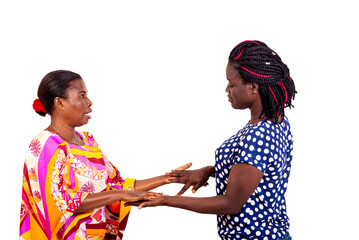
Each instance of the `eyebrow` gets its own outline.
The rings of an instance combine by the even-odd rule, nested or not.
[[[87,91],[81,90],[83,91],[79,91],[78,94],[83,93],[87,94]]]

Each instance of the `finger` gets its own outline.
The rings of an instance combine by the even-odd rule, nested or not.
[[[138,208],[139,210],[145,207],[146,207],[146,202],[143,203],[138,206]]]
[[[186,193],[187,189],[192,185],[188,184],[185,184],[183,188],[175,195],[177,196],[181,196],[185,191]]]
[[[175,172],[166,173],[167,176],[176,177],[182,177],[185,173],[185,171],[173,171]]]
[[[203,184],[199,183],[193,186],[192,191],[192,193],[195,193],[199,188],[203,186],[207,186],[208,184],[208,182],[207,182]]]
[[[167,179],[166,182],[167,183],[184,183],[182,184],[186,183],[184,178],[182,177],[171,177]]]
[[[176,170],[185,170],[192,166],[192,162],[188,163],[180,167],[175,169]]]
[[[125,202],[124,205],[125,207],[132,206],[138,206],[145,201],[135,201],[133,202]]]
[[[185,170],[181,170],[173,169],[169,172],[166,172],[165,175],[172,175],[170,176],[174,175],[178,175],[186,173],[185,172]]]
[[[180,178],[175,177],[171,177],[167,179],[166,178],[166,183],[180,183]]]
[[[151,206],[153,206],[153,204],[151,204],[151,201],[148,201],[141,203],[138,207],[139,210],[146,207]]]
[[[146,192],[145,195],[150,196],[154,196],[163,195],[163,193],[151,192]]]
[[[158,197],[159,196],[163,195],[163,193],[157,193],[149,192],[147,195],[143,196],[143,199],[146,200],[152,200]]]

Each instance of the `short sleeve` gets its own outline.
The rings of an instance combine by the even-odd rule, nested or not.
[[[270,162],[272,153],[271,150],[273,148],[271,133],[265,126],[257,126],[259,127],[249,129],[247,133],[241,136],[239,143],[239,149],[237,153],[233,158],[233,164],[242,163],[246,163],[254,166],[261,171],[265,172]]]
[[[105,162],[108,174],[107,185],[108,183],[108,189],[112,189],[112,190],[116,189],[121,190],[119,189],[130,190],[134,190],[134,187],[135,179],[129,178],[123,179],[120,174],[120,173],[116,167],[110,162],[104,154],[102,154],[103,157]],[[92,134],[88,132],[81,132],[81,133],[84,137],[84,138],[90,146],[99,148],[99,146],[97,142],[94,138]]]
[[[126,178],[125,180],[121,177],[120,173],[117,168],[108,161],[109,167],[111,168],[109,177],[108,182],[110,189],[119,189],[130,190],[134,190],[134,187],[135,179],[130,178]]]

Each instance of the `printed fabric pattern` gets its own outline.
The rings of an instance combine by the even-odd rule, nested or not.
[[[125,207],[123,202],[117,202],[85,213],[75,214],[76,210],[88,194],[117,189],[134,190],[134,179],[122,179],[119,172],[100,150],[92,135],[86,132],[77,132],[85,143],[84,147],[70,144],[62,139],[57,134],[47,131],[43,131],[34,138],[30,144],[24,166],[22,196],[20,219],[20,239],[27,240],[49,239],[56,240],[79,240],[86,239],[101,240],[105,239],[112,240],[121,240],[127,223],[130,207]]]
[[[216,174],[216,187],[217,195],[223,195],[226,191],[229,176],[231,169],[234,164],[245,163],[252,165],[264,173],[263,177],[258,186],[244,205],[240,213],[233,215],[217,215],[217,222],[218,233],[222,239],[238,239],[242,240],[249,239],[259,240],[282,239],[289,229],[289,219],[287,215],[286,203],[284,195],[287,188],[291,167],[293,144],[293,139],[287,117],[285,117],[282,123],[275,124],[270,121],[263,121],[253,125],[248,123],[244,128],[223,143],[216,151],[216,162],[215,166]]]

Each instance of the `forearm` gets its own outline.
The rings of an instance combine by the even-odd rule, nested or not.
[[[161,176],[159,176],[152,178],[141,180],[136,180],[135,183],[135,190],[140,191],[148,191],[166,184],[168,184],[168,182],[169,176],[163,175]]]
[[[93,193],[89,194],[88,195],[82,202],[80,206],[76,209],[75,213],[79,213],[91,211],[91,210],[102,207],[103,206],[108,205],[114,202],[122,200],[121,199],[121,191],[123,190],[109,190],[111,191],[106,191],[97,193]]]
[[[165,196],[165,200],[163,205],[168,206],[184,209],[200,213],[207,214],[235,214],[239,213],[245,202],[239,207],[238,202],[236,203],[225,195],[220,195],[218,196],[209,197],[203,198],[186,197],[170,196]]]

